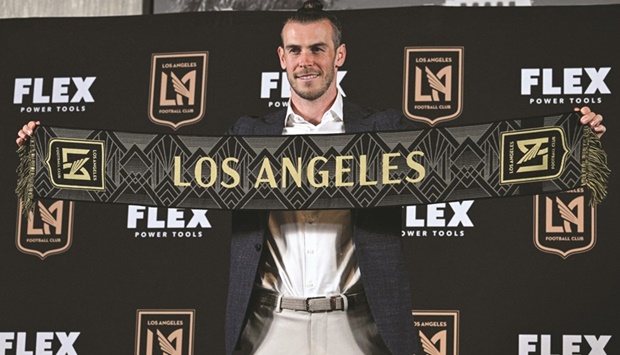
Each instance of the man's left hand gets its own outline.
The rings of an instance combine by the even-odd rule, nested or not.
[[[601,115],[591,111],[589,107],[585,106],[581,108],[575,108],[575,111],[579,111],[582,115],[580,122],[585,125],[589,125],[595,133],[599,138],[606,132],[606,127],[602,123],[603,118]]]

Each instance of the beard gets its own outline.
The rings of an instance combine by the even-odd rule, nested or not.
[[[335,71],[333,67],[324,72],[319,70],[305,70],[295,73],[286,73],[292,90],[301,98],[309,101],[313,101],[323,96],[328,90],[334,79]],[[309,74],[318,74],[317,78],[321,81],[317,83],[306,83],[298,81],[297,77]]]

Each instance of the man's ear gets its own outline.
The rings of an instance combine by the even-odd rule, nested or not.
[[[277,50],[278,55],[281,67],[284,71],[286,68],[286,62],[284,56],[284,48],[281,46],[279,46]]]
[[[336,50],[335,66],[337,67],[341,67],[344,63],[346,58],[346,48],[345,44],[341,44]]]

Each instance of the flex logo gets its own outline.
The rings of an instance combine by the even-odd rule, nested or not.
[[[537,129],[501,132],[500,153],[500,183],[504,184],[511,183],[520,183],[553,179],[561,175],[564,169],[564,164],[569,152],[564,132],[560,127],[549,127]]]
[[[22,206],[20,201],[18,205],[16,236],[16,245],[19,250],[24,253],[38,256],[39,258],[44,259],[49,256],[65,252],[70,248],[73,236],[74,203],[70,201],[38,200],[34,208],[26,218],[22,213]]]
[[[547,334],[540,335],[536,334],[519,334],[519,348],[518,355],[574,355],[578,354],[587,355],[608,355],[605,349],[612,335],[603,335],[599,336],[591,335],[562,335],[561,343],[552,343],[552,339],[551,335]],[[553,344],[557,344],[554,348]]]
[[[137,319],[136,344],[135,355],[192,355],[194,343],[194,326],[195,310],[138,310]]]
[[[50,181],[55,187],[94,190],[105,190],[105,171],[104,142],[101,141],[54,138],[49,141],[48,150],[45,163],[48,168]]]
[[[590,67],[564,68],[560,70],[552,68],[527,68],[521,69],[521,95],[529,97],[529,104],[581,104],[602,103],[602,95],[610,95],[611,91],[606,83],[606,79],[611,71],[611,67],[602,67],[598,68]]]
[[[424,122],[432,126],[442,121],[454,119],[461,115],[462,109],[463,75],[463,47],[405,47],[403,104],[403,112],[410,119]]]
[[[153,54],[151,68],[151,76],[149,106],[149,118],[154,123],[170,127],[175,130],[183,126],[198,122],[204,117],[205,109],[208,60],[208,52],[187,52],[183,53],[175,53]]]
[[[77,104],[90,103],[94,103],[95,101],[90,90],[96,79],[93,75],[89,77],[56,77],[51,80],[41,77],[35,78],[15,78],[13,103],[20,106],[20,113],[59,112],[78,112],[85,111],[86,106]],[[49,104],[55,104],[53,107]]]
[[[128,206],[127,228],[134,231],[134,238],[199,237],[203,237],[203,229],[209,229],[212,227],[207,215],[208,210],[204,209],[187,209],[167,208],[149,207],[134,205]]]
[[[24,97],[30,97],[33,104],[66,103],[94,102],[94,99],[90,92],[90,88],[97,77],[60,77],[53,78],[51,92],[44,93],[44,78],[15,78],[14,104],[20,104],[24,103]],[[71,88],[72,94],[69,94]]]
[[[418,332],[420,342],[419,349],[423,350],[423,355],[459,355],[459,311],[413,311],[414,323],[415,328]]]
[[[33,335],[25,332],[0,332],[0,355],[7,355],[11,354],[22,355],[76,355],[78,354],[75,348],[75,343],[81,332],[38,332],[34,334],[35,340],[28,339]]]
[[[406,206],[404,219],[405,225],[402,231],[402,237],[408,236],[425,237],[431,236],[436,237],[460,237],[465,236],[465,229],[475,227],[468,213],[474,202],[473,200],[464,200],[445,203],[430,204],[425,206]]]
[[[538,196],[534,196],[534,244],[540,250],[547,253],[558,255],[565,259],[572,254],[583,253],[592,249],[596,243],[596,206],[587,206],[583,189],[578,189],[570,191]]]
[[[541,95],[558,95],[565,94],[570,95],[593,94],[609,94],[611,93],[605,81],[612,67],[603,67],[599,68],[564,68],[558,84],[554,82],[554,72],[553,68],[546,68],[540,69],[536,68],[528,69],[522,69],[521,74],[521,95],[532,95],[533,89],[537,90]],[[584,72],[590,83],[584,89],[583,82]]]
[[[269,99],[268,103],[268,107],[272,107],[276,108],[285,107],[288,105],[288,100],[291,95],[290,93],[291,89],[286,72],[263,72],[261,75],[261,88],[260,99]],[[347,96],[340,84],[348,72],[340,69],[337,73],[337,86],[340,93],[344,96]]]

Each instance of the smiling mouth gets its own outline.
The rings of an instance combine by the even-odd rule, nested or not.
[[[301,80],[304,81],[311,80],[316,78],[320,76],[319,75],[318,73],[302,73],[304,74],[300,74],[296,75],[296,78]]]

